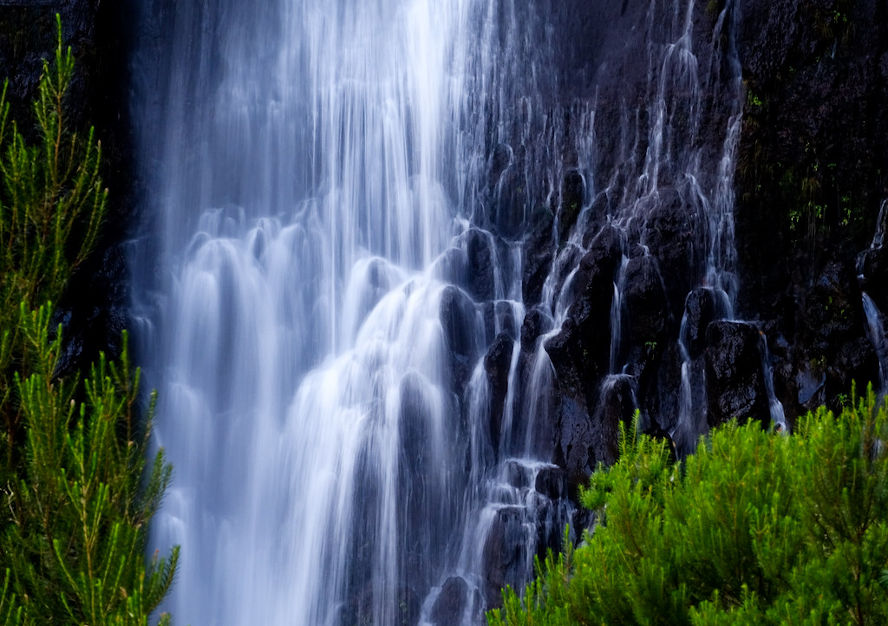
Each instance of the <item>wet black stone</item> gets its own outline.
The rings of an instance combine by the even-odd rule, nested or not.
[[[549,329],[551,325],[551,321],[548,315],[538,308],[533,308],[525,314],[521,329],[521,347],[522,351],[528,353],[533,351],[538,337]]]
[[[440,303],[440,318],[451,361],[453,380],[455,390],[462,390],[469,374],[470,362],[478,349],[475,338],[476,316],[475,306],[469,297],[460,288],[449,286],[443,290]]]
[[[707,327],[706,370],[707,392],[709,403],[708,421],[711,428],[732,419],[745,420],[756,419],[767,425],[770,417],[762,369],[762,340],[759,330],[750,324],[730,321],[715,321]]]
[[[508,390],[508,384],[514,341],[507,333],[500,333],[495,339],[484,358],[484,365],[490,392],[490,399],[489,412],[491,421],[490,428],[490,436],[494,450],[498,450],[502,425],[504,401]]]
[[[634,345],[663,341],[667,330],[671,325],[668,302],[656,260],[651,256],[641,256],[630,259],[626,267],[622,282],[624,293],[624,313],[627,323],[624,331],[627,339]]]
[[[576,170],[571,170],[565,176],[562,182],[561,195],[561,202],[558,214],[558,240],[560,245],[566,241],[572,228],[576,225],[577,218],[584,204],[586,189],[585,181],[581,173]]]
[[[709,323],[716,319],[716,303],[715,296],[712,290],[707,288],[696,288],[688,294],[685,305],[684,321],[685,325],[684,332],[684,342],[691,358],[698,358],[705,347],[706,329]]]
[[[696,242],[692,210],[675,188],[665,187],[659,190],[653,204],[648,210],[644,235],[644,242],[658,261],[670,307],[669,315],[679,319],[685,296],[691,288],[694,275],[695,246]]]
[[[599,403],[592,422],[595,433],[593,444],[596,461],[609,465],[614,463],[618,456],[619,428],[621,422],[631,428],[632,419],[636,406],[635,401],[634,382],[631,376],[624,375],[607,377],[602,384],[602,389]]]
[[[567,496],[567,476],[564,470],[558,467],[544,467],[538,471],[535,482],[534,490],[552,500],[557,500]]]
[[[494,256],[491,246],[491,240],[490,236],[477,229],[470,229],[465,235],[465,240],[467,263],[467,292],[477,301],[481,301],[493,299],[495,295],[494,262]]]
[[[484,564],[484,599],[488,608],[502,606],[501,590],[505,585],[525,578],[526,531],[524,525],[524,511],[522,507],[514,506],[505,506],[496,511],[488,534],[482,549],[482,560]]]
[[[522,290],[525,303],[532,306],[540,301],[542,289],[550,269],[555,248],[553,231],[554,215],[547,209],[540,209],[532,214],[528,237],[524,243],[524,263],[522,279]]]
[[[470,592],[469,586],[462,577],[448,577],[441,589],[432,607],[430,614],[431,623],[437,626],[449,626],[460,623],[465,612],[469,598]]]

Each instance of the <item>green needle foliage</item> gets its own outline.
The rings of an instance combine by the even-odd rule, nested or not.
[[[598,511],[601,522],[578,546],[538,563],[538,579],[527,587],[522,599],[511,589],[504,590],[504,608],[488,613],[489,624],[731,624],[826,623],[888,624],[888,591],[885,583],[888,550],[888,411],[869,389],[867,396],[852,403],[838,417],[822,408],[800,420],[796,434],[788,436],[765,432],[756,424],[729,424],[711,433],[696,453],[680,463],[673,463],[664,442],[623,431],[620,460],[613,467],[596,471],[582,496],[583,504]]]
[[[56,374],[62,346],[62,327],[52,327],[52,304],[64,291],[72,274],[92,250],[105,214],[107,193],[99,175],[101,152],[91,130],[84,138],[69,130],[65,122],[65,96],[75,68],[70,50],[62,50],[60,22],[55,64],[45,63],[34,108],[37,145],[30,146],[14,122],[9,122],[5,85],[0,96],[0,270],[3,280],[0,289],[0,411],[4,427],[0,449],[0,625],[39,624],[143,625],[169,589],[178,562],[178,548],[166,558],[145,559],[147,528],[170,478],[171,469],[159,452],[147,468],[146,456],[155,401],[153,394],[147,412],[140,411],[139,370],[131,367],[124,334],[122,355],[116,365],[102,356],[84,379]]]

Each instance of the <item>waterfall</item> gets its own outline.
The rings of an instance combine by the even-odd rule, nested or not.
[[[155,438],[174,464],[174,479],[153,526],[152,547],[182,546],[181,570],[165,606],[181,624],[475,624],[498,599],[501,585],[521,586],[530,579],[534,557],[559,546],[565,524],[583,525],[568,496],[578,477],[564,444],[570,416],[608,427],[579,463],[583,472],[613,459],[617,423],[639,404],[638,354],[663,350],[668,338],[635,341],[638,302],[653,295],[664,302],[650,324],[678,325],[670,303],[700,283],[724,302],[719,315],[730,319],[737,290],[733,241],[733,168],[742,110],[740,74],[733,43],[735,2],[703,20],[707,32],[694,31],[699,3],[652,0],[636,11],[605,2],[562,5],[554,0],[271,0],[255,6],[232,0],[143,0],[139,18],[144,24],[134,87],[144,222],[133,246],[134,308],[148,380],[161,392]],[[587,403],[564,395],[556,348],[588,292],[589,256],[597,248],[614,252],[604,275],[604,315],[592,325],[605,336],[599,384]],[[680,206],[687,270],[676,274],[662,264],[671,243],[658,238],[658,221]],[[556,58],[571,41],[557,32],[578,27],[572,10],[583,10],[596,29],[585,60]],[[681,395],[700,394],[700,354],[681,348]],[[706,423],[666,425],[692,442]],[[622,66],[636,68],[632,93],[620,94]],[[644,291],[629,278],[646,278]]]

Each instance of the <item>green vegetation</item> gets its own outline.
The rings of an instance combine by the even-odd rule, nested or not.
[[[823,408],[801,419],[792,437],[765,432],[756,424],[728,424],[702,441],[697,454],[674,464],[664,441],[622,432],[621,457],[614,467],[597,471],[581,497],[584,504],[597,511],[602,522],[576,549],[568,544],[564,554],[549,557],[538,568],[538,579],[527,587],[522,600],[510,588],[504,591],[504,608],[488,614],[489,624],[568,624],[635,623],[703,624],[828,623],[880,624],[888,621],[888,451],[888,411],[870,390],[865,398],[851,402],[837,417]]]
[[[0,414],[3,426],[0,455],[0,624],[145,624],[171,584],[179,552],[145,563],[147,525],[170,478],[170,469],[159,452],[147,472],[145,461],[154,399],[143,418],[140,410],[139,371],[131,368],[125,345],[118,365],[101,357],[81,383],[77,375],[61,377],[57,372],[62,346],[61,325],[52,326],[52,305],[64,292],[70,278],[91,252],[105,214],[107,194],[100,177],[101,150],[91,131],[83,138],[66,126],[65,98],[75,65],[70,50],[62,50],[60,25],[54,64],[45,63],[34,108],[36,145],[30,145],[9,115],[5,84],[0,95],[0,271]]]

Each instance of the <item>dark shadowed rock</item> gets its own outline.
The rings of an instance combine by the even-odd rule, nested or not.
[[[527,181],[524,174],[515,162],[505,169],[493,191],[492,213],[491,218],[493,227],[498,234],[506,238],[515,238],[520,234],[524,224],[526,208],[528,203],[527,186]]]
[[[490,428],[491,441],[495,451],[499,447],[505,397],[508,390],[508,381],[511,364],[514,341],[507,333],[499,333],[484,358],[484,365],[490,392],[490,403],[489,407],[491,423]]]
[[[517,489],[526,489],[530,487],[533,475],[531,467],[522,461],[515,459],[511,459],[504,462],[503,475],[506,483],[511,486]]]
[[[448,626],[460,623],[466,610],[470,594],[470,588],[463,578],[454,576],[447,579],[441,589],[432,607],[430,614],[431,623],[437,626]]]
[[[501,143],[496,145],[490,157],[488,178],[490,187],[495,187],[503,173],[512,161],[513,155],[512,148],[506,144]]]
[[[583,207],[586,189],[585,181],[581,173],[576,170],[571,170],[563,177],[561,193],[561,202],[558,213],[558,238],[559,244],[563,244],[567,239],[571,230],[576,223],[578,215]]]
[[[655,257],[647,255],[630,259],[625,269],[622,281],[624,314],[627,322],[625,331],[630,342],[634,345],[642,345],[646,343],[663,341],[670,324],[669,306]]]
[[[879,382],[879,363],[876,349],[868,338],[859,337],[843,344],[839,349],[836,358],[828,365],[828,378],[835,393],[844,393],[854,383],[859,384],[858,391],[863,392],[863,386],[871,382],[877,387]]]
[[[444,283],[451,283],[463,287],[467,287],[468,268],[468,264],[466,252],[459,248],[448,248],[435,260],[432,273]]]
[[[532,216],[528,235],[523,247],[524,261],[522,280],[522,287],[523,297],[526,304],[535,304],[540,301],[541,293],[551,265],[555,248],[555,244],[553,232],[554,216],[548,209],[538,209]]]
[[[748,323],[729,321],[715,321],[707,327],[706,375],[709,412],[708,419],[711,428],[734,418],[741,420],[754,419],[767,423],[769,419],[768,402],[762,371],[761,335],[758,329]]]
[[[483,595],[488,608],[502,606],[501,590],[507,583],[523,578],[524,574],[527,537],[524,525],[524,508],[517,506],[505,506],[495,511],[491,526],[482,550],[482,558],[484,565],[484,584]]]
[[[585,398],[572,395],[565,395],[561,398],[559,414],[559,429],[557,435],[556,462],[565,469],[569,483],[572,489],[585,482],[594,468],[596,461],[593,448],[595,441],[595,434],[592,428],[592,423],[585,405]]]
[[[466,274],[467,278],[467,292],[477,301],[481,301],[493,299],[495,295],[494,268],[494,257],[492,246],[491,237],[482,231],[473,228],[465,233],[465,242],[467,262]]]
[[[599,404],[592,422],[592,426],[595,431],[594,448],[596,463],[600,462],[610,466],[618,459],[619,423],[631,424],[632,417],[636,407],[632,377],[626,375],[608,376],[602,384]]]
[[[526,353],[532,352],[536,344],[536,341],[539,336],[548,331],[552,324],[551,320],[547,314],[538,308],[533,308],[525,314],[521,329],[521,334],[520,338],[522,351]]]
[[[695,251],[695,229],[692,217],[693,213],[680,194],[673,187],[660,188],[647,215],[644,242],[658,261],[670,306],[670,314],[678,318],[686,295],[692,286]]]
[[[685,346],[692,358],[698,358],[705,347],[706,331],[707,326],[716,318],[717,313],[716,298],[712,289],[700,287],[693,290],[688,294],[685,304],[682,329]]]
[[[535,482],[534,490],[552,500],[557,500],[567,496],[567,476],[564,470],[558,467],[544,467],[538,471]]]
[[[547,341],[545,347],[551,358],[561,383],[584,378],[595,378],[603,374],[608,367],[610,354],[610,314],[613,297],[615,272],[622,255],[622,235],[616,228],[609,226],[603,229],[593,241],[574,277],[571,290],[576,294],[560,333]]]
[[[470,361],[478,349],[474,332],[476,323],[476,311],[473,302],[462,290],[453,286],[447,286],[443,291],[440,303],[440,317],[445,339],[451,359],[454,386],[454,390],[462,390],[469,374]]]

